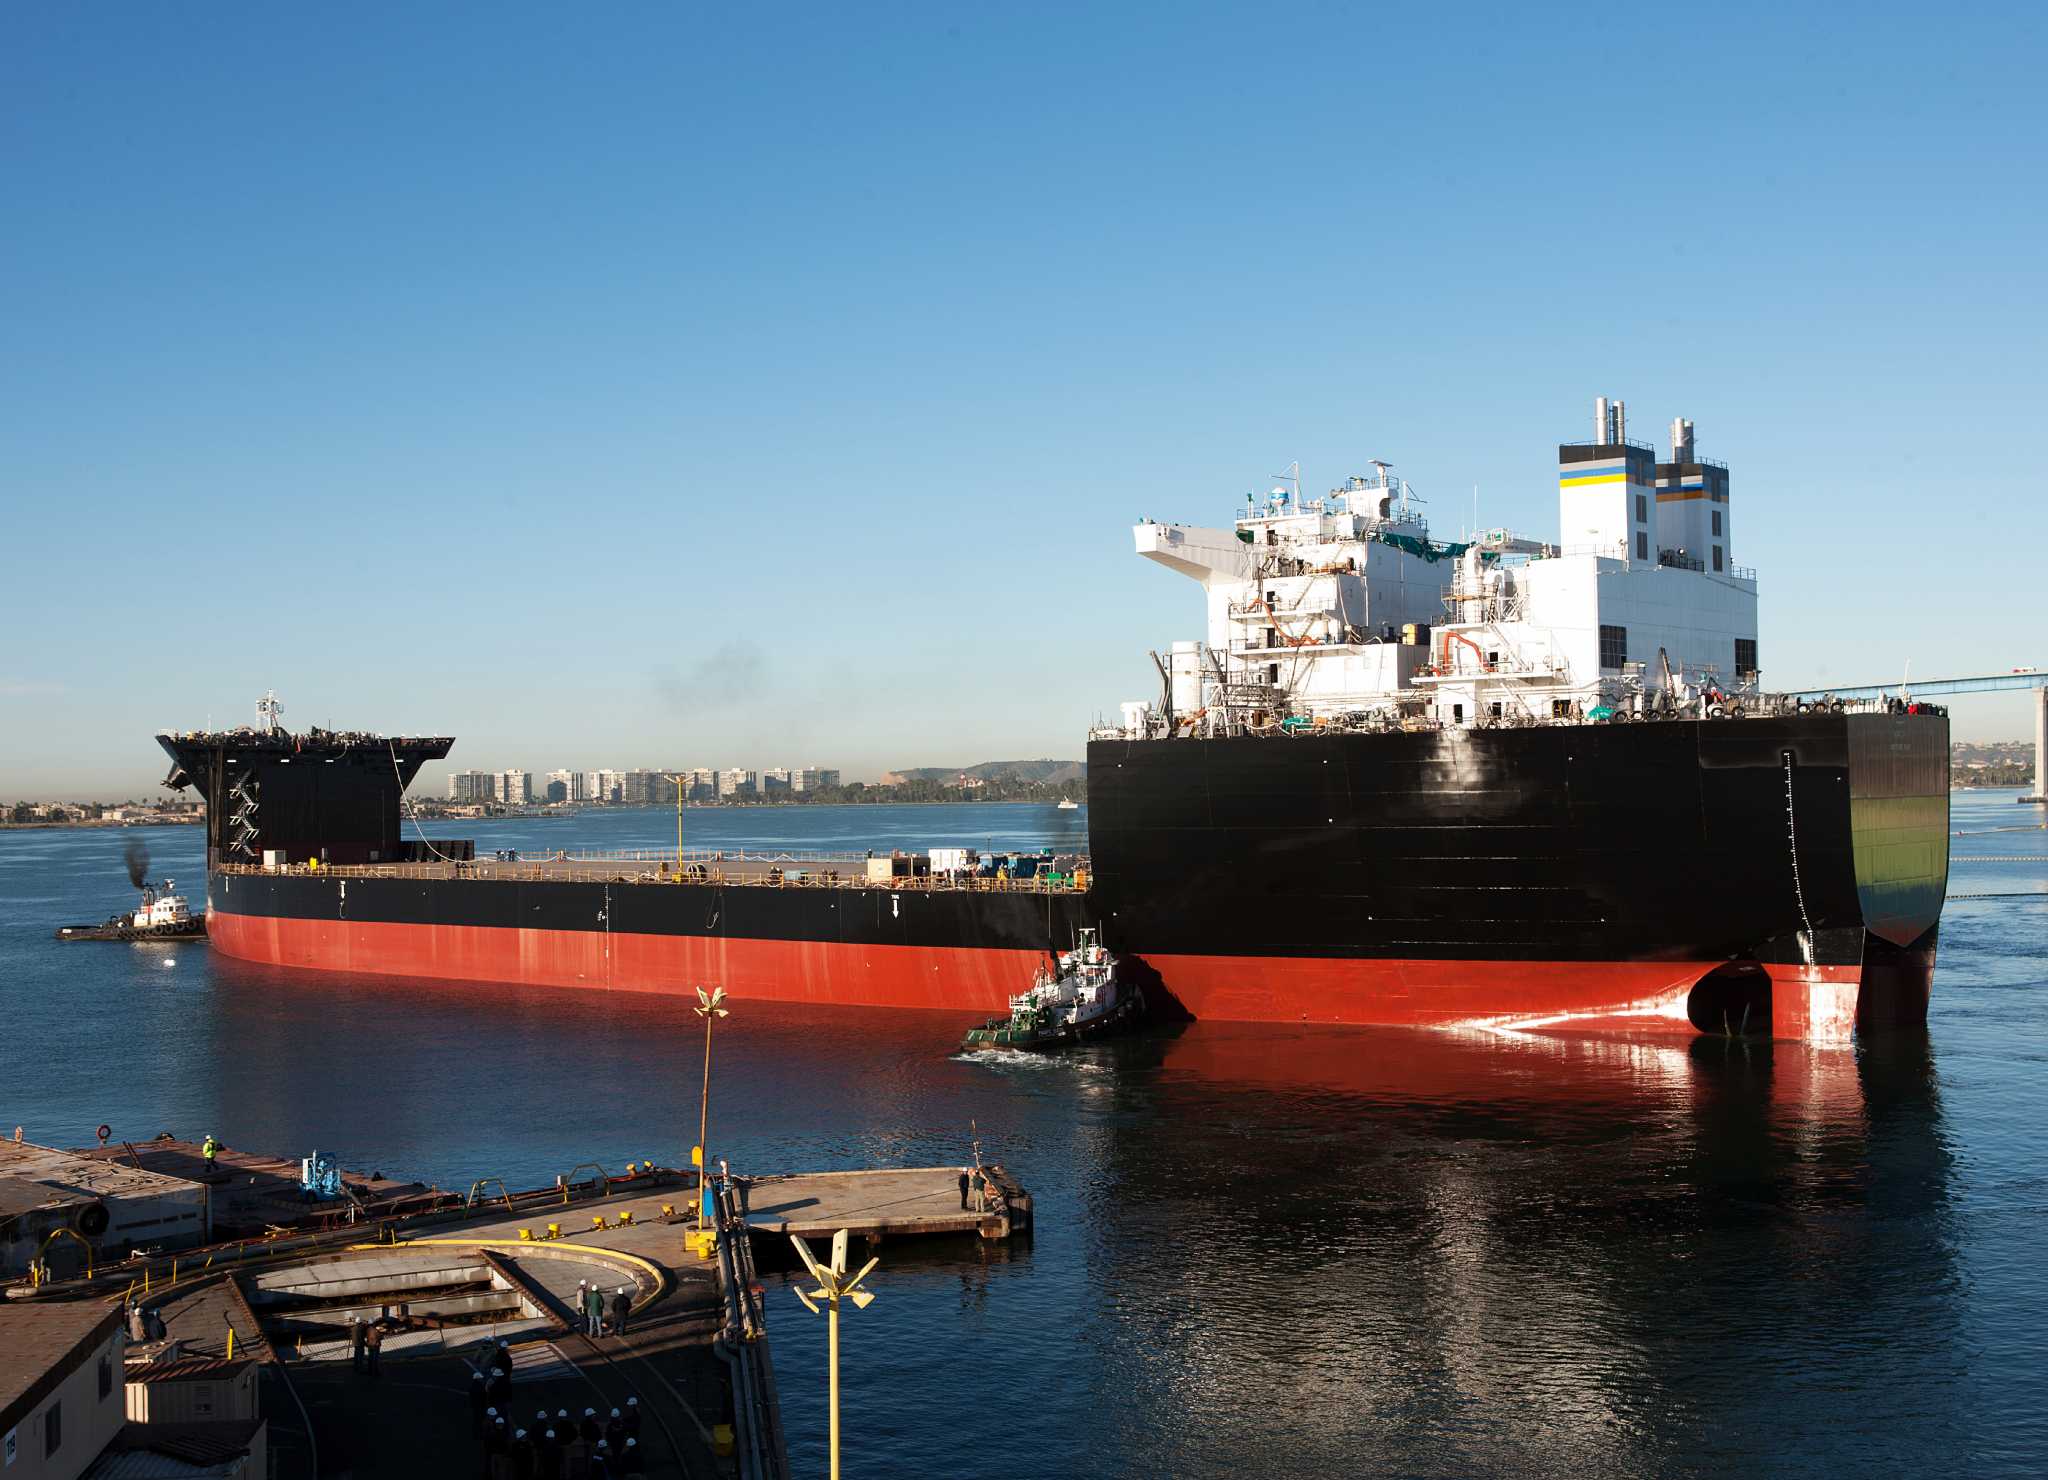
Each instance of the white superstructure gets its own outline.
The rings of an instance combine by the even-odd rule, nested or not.
[[[1496,529],[1463,544],[1434,541],[1405,483],[1384,463],[1318,499],[1283,485],[1250,505],[1229,530],[1143,522],[1134,529],[1138,553],[1201,583],[1207,608],[1206,639],[1172,644],[1157,702],[1125,704],[1119,733],[1128,736],[1415,725],[1527,724],[1673,709],[1710,713],[1756,694],[1756,580],[1730,555],[1727,468],[1695,458],[1691,422],[1675,421],[1673,458],[1660,464],[1649,447],[1627,441],[1622,402],[1596,405],[1596,439],[1559,447],[1560,541],[1540,544]]]
[[[187,924],[191,919],[187,898],[174,892],[174,881],[166,879],[160,888],[144,886],[141,906],[131,917],[132,927],[138,930],[166,929]]]

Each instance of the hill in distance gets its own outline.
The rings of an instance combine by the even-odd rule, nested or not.
[[[1085,763],[1068,760],[1038,759],[1034,760],[991,761],[965,767],[925,767],[903,768],[887,772],[880,779],[880,784],[889,785],[911,782],[951,782],[964,775],[988,782],[1005,781],[1056,785],[1081,782],[1086,777]]]

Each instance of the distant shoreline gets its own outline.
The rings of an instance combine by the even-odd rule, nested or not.
[[[0,821],[0,831],[59,830],[116,830],[132,828],[171,826],[203,826],[204,817],[190,818],[169,818],[144,821],[93,819],[65,820],[61,821],[39,820],[28,822]]]

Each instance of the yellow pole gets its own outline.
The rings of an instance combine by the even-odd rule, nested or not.
[[[839,1480],[840,1472],[839,1336],[839,1302],[836,1292],[829,1303],[828,1321],[829,1339],[829,1447],[831,1480]]]
[[[226,1359],[232,1361],[234,1356],[235,1336],[235,1329],[230,1322],[227,1327]]]
[[[704,1227],[704,1197],[710,1162],[708,1151],[708,1096],[713,1014],[706,1012],[704,1016],[706,1028],[702,1089],[700,1104],[700,1135],[697,1143],[701,1154],[697,1225],[700,1235]]]
[[[684,848],[683,849],[685,777],[680,774],[669,778],[675,783],[677,790],[677,847],[676,851],[678,879],[680,883],[683,868]]]

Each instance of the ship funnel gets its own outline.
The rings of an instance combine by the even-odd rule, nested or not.
[[[1676,417],[1671,424],[1672,461],[1683,464],[1694,462],[1694,425],[1692,421]]]

